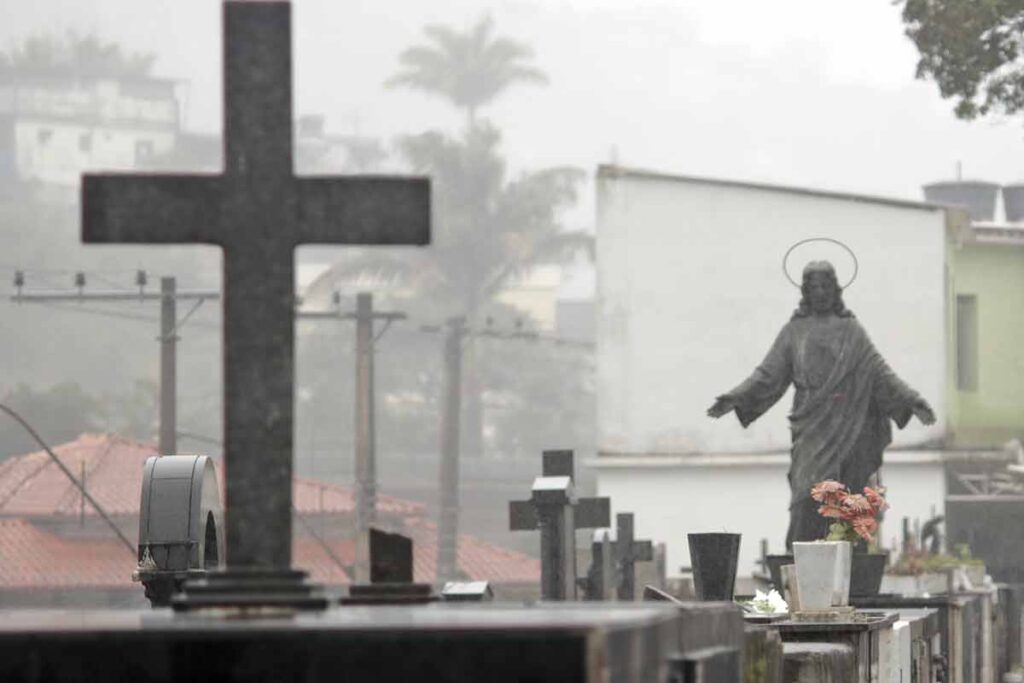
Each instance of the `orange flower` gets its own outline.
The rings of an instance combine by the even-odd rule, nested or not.
[[[832,518],[843,518],[843,511],[841,507],[829,504],[826,504],[819,507],[818,512],[821,516]]]
[[[870,487],[864,487],[864,496],[870,503],[873,510],[877,513],[889,508],[889,506],[884,497],[885,489],[883,488],[873,489]]]
[[[878,529],[878,523],[874,517],[861,516],[851,521],[854,531],[866,541],[870,542]]]
[[[845,485],[834,480],[824,480],[813,486],[811,490],[811,498],[818,502],[825,502],[826,498],[834,498],[842,494],[846,494],[847,490]]]
[[[873,515],[874,511],[873,506],[866,497],[860,494],[850,494],[845,497],[842,502],[842,506],[846,512],[852,516],[859,516],[866,513]]]

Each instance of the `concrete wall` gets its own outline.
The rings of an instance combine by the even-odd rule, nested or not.
[[[742,534],[738,575],[750,576],[760,555],[760,539],[768,538],[771,553],[783,553],[788,517],[789,496],[786,478],[789,462],[788,453],[769,454],[629,457],[603,458],[598,471],[598,494],[611,497],[613,517],[615,512],[634,512],[637,538],[667,543],[667,575],[678,575],[680,567],[690,565],[686,534],[690,532],[733,532]],[[899,537],[902,516],[925,521],[935,508],[941,515],[945,493],[943,453],[931,451],[889,452],[882,474],[891,507],[883,524],[881,540],[887,545]]]
[[[889,202],[603,169],[598,178],[597,270],[598,274],[598,446],[601,453],[623,454],[786,451],[789,447],[789,395],[746,431],[731,416],[715,422],[704,415],[715,396],[732,388],[755,368],[798,303],[800,292],[783,277],[781,262],[788,247],[799,240],[816,236],[833,237],[849,244],[860,260],[860,275],[844,297],[892,368],[931,402],[939,419],[930,429],[915,423],[896,436],[895,444],[906,446],[941,438],[944,432],[946,359],[944,314],[945,212],[911,202]],[[841,281],[852,269],[845,260],[835,259]],[[812,252],[805,252],[792,268],[797,277]]]

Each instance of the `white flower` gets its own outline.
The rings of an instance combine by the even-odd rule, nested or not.
[[[769,593],[766,598],[771,607],[773,612],[777,613],[784,612],[788,612],[788,605],[776,589],[772,589]]]
[[[753,599],[744,604],[750,611],[763,614],[775,614],[788,612],[788,606],[786,602],[776,590],[772,590],[766,594],[760,591],[756,591]]]

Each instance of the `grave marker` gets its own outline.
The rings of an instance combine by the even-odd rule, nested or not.
[[[608,498],[576,498],[573,483],[573,451],[544,451],[542,476],[535,479],[530,500],[510,502],[510,530],[541,530],[541,561],[542,565],[541,594],[544,600],[575,600],[577,595],[575,529],[600,528],[609,526],[610,502]]]
[[[301,573],[290,571],[291,549],[294,304],[294,248],[302,244],[426,244],[429,239],[429,185],[426,179],[374,177],[294,177],[292,159],[291,15],[289,2],[224,2],[224,173],[217,175],[85,174],[82,186],[83,241],[89,243],[212,244],[223,248],[224,332],[224,456],[226,467],[226,562],[233,575],[269,575],[292,581]]]

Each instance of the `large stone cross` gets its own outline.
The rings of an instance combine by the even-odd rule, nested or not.
[[[530,500],[510,502],[510,529],[515,530],[541,530],[541,595],[544,600],[575,600],[577,591],[575,529],[608,527],[610,517],[610,500],[606,498],[577,498],[574,489],[574,468],[572,451],[544,451],[542,475],[534,481]]]
[[[224,3],[224,173],[217,175],[86,174],[82,187],[83,241],[92,243],[213,244],[223,248],[224,328],[224,454],[226,465],[226,561],[230,568],[285,569],[291,565],[294,302],[294,248],[301,244],[426,244],[429,240],[429,182],[425,179],[374,177],[295,177],[292,164],[291,8],[288,2],[230,0]]]

